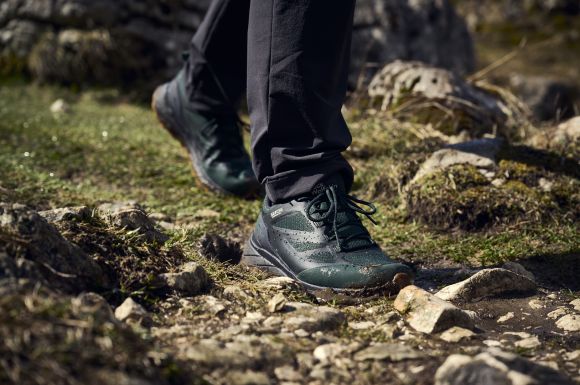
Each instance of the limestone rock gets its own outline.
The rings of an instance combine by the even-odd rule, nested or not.
[[[498,318],[497,323],[504,323],[514,318],[515,316],[516,315],[512,312],[509,312],[504,315]]]
[[[8,278],[15,279],[26,278],[44,283],[52,288],[59,289],[72,293],[78,293],[86,290],[108,288],[113,285],[113,279],[106,274],[103,269],[92,260],[77,246],[67,241],[54,226],[50,224],[36,212],[18,204],[0,203],[0,232],[6,235],[0,243],[0,278]]]
[[[144,327],[148,327],[152,325],[152,320],[150,316],[146,310],[139,304],[129,297],[118,307],[115,310],[115,316],[119,321],[124,322],[131,324],[136,324]]]
[[[52,103],[50,107],[50,111],[54,114],[56,115],[65,114],[69,112],[70,112],[70,104],[69,106],[67,102],[62,99],[58,99]]]
[[[290,330],[294,330],[303,329],[310,332],[335,330],[346,322],[346,317],[342,312],[333,308],[326,306],[314,306],[300,303],[290,302],[286,304],[290,308],[296,307],[296,310],[290,313],[285,319],[283,325]]]
[[[285,297],[282,293],[277,293],[268,303],[268,312],[273,313],[281,311],[284,307],[286,305],[287,301]]]
[[[341,354],[347,350],[347,347],[341,344],[337,343],[330,343],[328,344],[320,345],[314,349],[313,353],[313,357],[317,360],[324,365],[328,365],[332,364],[337,357]]]
[[[576,311],[580,311],[580,298],[577,298],[573,300],[568,304],[572,306]]]
[[[296,289],[301,288],[297,281],[289,277],[279,276],[281,277],[274,277],[268,278],[260,282],[259,285],[264,287],[278,290],[289,289]]]
[[[468,313],[441,299],[415,286],[408,286],[401,290],[394,302],[395,309],[404,314],[409,325],[418,331],[425,333],[437,333],[455,326],[471,329],[475,328],[473,319]]]
[[[567,314],[568,312],[566,308],[564,307],[559,307],[554,310],[548,313],[547,316],[548,318],[552,319],[556,319]]]
[[[519,385],[530,384],[572,385],[573,382],[555,370],[546,366],[538,364],[512,353],[507,353],[495,348],[491,348],[487,351],[472,357],[466,355],[454,354],[448,357],[444,363],[439,367],[435,375],[435,385]]]
[[[454,343],[459,342],[470,339],[475,336],[475,333],[471,330],[459,327],[452,327],[442,333],[439,337],[444,341]]]
[[[210,285],[210,279],[204,268],[195,262],[188,262],[182,266],[179,272],[175,273],[168,273],[160,274],[153,285],[159,288],[163,288],[165,287],[178,292],[184,295],[197,295]]]
[[[558,150],[565,149],[571,153],[580,150],[580,117],[577,116],[563,122],[556,126],[541,131],[529,139],[529,144],[536,147],[552,150]]]
[[[512,293],[527,293],[536,290],[536,283],[528,278],[505,269],[497,268],[492,269],[484,269],[475,274],[468,279],[441,289],[436,295],[437,297],[448,301],[457,302],[471,302],[483,298]]]
[[[408,346],[397,343],[377,343],[366,348],[356,353],[354,356],[354,361],[379,360],[386,360],[392,362],[399,362],[399,361],[416,359],[424,357],[424,354]]]
[[[567,331],[572,332],[576,332],[580,331],[580,315],[574,314],[569,314],[562,317],[556,321],[556,326],[561,329]]]
[[[509,270],[515,273],[528,278],[533,281],[535,281],[535,277],[534,274],[529,271],[523,266],[520,264],[516,262],[511,261],[503,264],[502,268]]]
[[[466,127],[477,135],[488,132],[489,128],[495,126],[503,126],[507,120],[507,116],[503,111],[505,107],[500,99],[471,84],[467,83],[453,72],[440,68],[430,66],[420,62],[395,61],[386,65],[381,71],[374,76],[369,86],[368,92],[373,101],[379,99],[382,103],[381,109],[384,111],[396,109],[403,105],[413,116],[422,118],[423,123],[437,124],[448,135],[457,134]]]
[[[515,346],[520,348],[527,349],[535,349],[541,346],[541,342],[539,340],[537,336],[532,336],[520,340],[515,342]]]
[[[158,231],[155,227],[155,223],[148,217],[146,213],[139,205],[132,203],[105,203],[98,206],[98,211],[101,215],[109,224],[118,228],[137,232],[145,237],[146,241],[164,242],[170,237]]]
[[[480,169],[490,170],[496,167],[499,155],[502,149],[505,145],[505,141],[499,138],[490,139],[487,138],[454,144],[435,152],[421,165],[419,170],[411,181],[411,184],[418,182],[424,177],[438,171],[460,164],[468,164],[476,167]]]
[[[92,214],[91,209],[86,206],[79,206],[75,207],[71,207],[52,209],[53,210],[40,211],[39,214],[49,222],[60,222],[73,220],[77,220],[88,219]]]

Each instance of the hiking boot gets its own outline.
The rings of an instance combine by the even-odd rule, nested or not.
[[[200,181],[206,186],[215,191],[225,194],[243,197],[250,197],[258,194],[260,187],[252,169],[250,158],[244,147],[238,118],[233,111],[230,115],[221,115],[193,110],[190,106],[186,91],[185,71],[183,69],[173,80],[160,86],[155,90],[152,100],[152,107],[164,128],[187,149],[194,169]]]
[[[288,276],[298,281],[310,291],[316,291],[328,288],[347,294],[362,294],[380,292],[395,293],[412,282],[414,274],[410,267],[393,261],[387,257],[373,240],[357,214],[362,214],[375,223],[371,216],[377,211],[373,204],[346,194],[340,183],[321,188],[308,197],[301,198],[282,204],[271,204],[265,201],[253,233],[246,244],[242,259],[242,263],[264,269],[274,274]]]

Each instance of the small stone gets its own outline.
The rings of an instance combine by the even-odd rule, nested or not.
[[[224,296],[229,297],[227,298],[234,299],[247,300],[251,298],[249,294],[241,288],[239,286],[233,285],[229,285],[225,287],[223,292]]]
[[[541,301],[537,299],[532,299],[534,300],[529,301],[528,305],[529,305],[531,309],[536,310],[537,310],[541,309],[545,307],[542,301]]]
[[[294,289],[299,287],[298,283],[292,278],[286,277],[280,276],[282,277],[274,277],[266,279],[260,282],[260,285],[269,288],[281,290],[284,289]]]
[[[71,207],[52,209],[53,210],[40,211],[39,214],[43,217],[49,222],[62,222],[74,220],[80,220],[90,218],[93,212],[86,206],[77,206],[75,207]]]
[[[506,336],[510,337],[511,336],[516,337],[520,339],[526,339],[532,337],[532,335],[528,333],[524,332],[504,332],[503,335]]]
[[[282,293],[277,293],[268,303],[268,312],[273,313],[281,311],[284,307],[286,305],[287,301],[285,297]]]
[[[459,327],[453,327],[441,333],[440,338],[446,342],[455,343],[471,339],[476,334],[468,329],[463,328]]]
[[[411,327],[418,331],[425,333],[436,333],[451,328],[449,327],[458,326],[470,329],[474,329],[474,322],[469,314],[449,303],[415,286],[411,285],[406,287],[400,291],[394,302],[394,308],[405,315],[407,321]]]
[[[70,106],[67,102],[62,99],[57,99],[51,104],[50,109],[51,112],[56,115],[61,114],[69,113],[70,111]]]
[[[569,305],[573,306],[576,311],[580,311],[580,298],[577,298],[570,302]]]
[[[115,203],[106,203],[99,205],[97,210],[103,219],[111,225],[118,228],[136,232],[142,235],[146,240],[163,243],[169,239],[167,235],[162,233],[156,229],[154,221],[150,219],[142,208],[138,204],[131,202],[119,202]]]
[[[494,340],[485,340],[484,339],[483,344],[489,347],[501,347],[502,345],[502,343],[498,341]]]
[[[372,328],[376,326],[375,322],[369,321],[364,321],[360,322],[349,322],[348,325],[351,329],[358,330],[367,330]]]
[[[200,299],[203,303],[204,310],[213,315],[216,316],[225,311],[227,307],[231,303],[225,302],[215,297],[207,295],[209,296],[204,296]]]
[[[402,344],[386,343],[377,343],[379,344],[372,345],[355,354],[354,359],[355,361],[378,360],[386,360],[392,362],[422,358],[424,354],[412,348]]]
[[[580,331],[580,315],[573,314],[569,314],[564,316],[556,321],[556,326],[561,329],[567,331],[572,332],[576,332]]]
[[[558,299],[558,295],[555,293],[551,293],[546,296],[549,299],[554,300]]]
[[[295,381],[297,382],[302,380],[303,378],[301,374],[291,366],[280,366],[282,367],[275,368],[274,372],[277,379],[281,381]]]
[[[563,356],[565,360],[570,361],[574,361],[580,363],[580,350],[574,350],[576,351],[569,352],[564,354]]]
[[[439,291],[436,296],[445,300],[454,302],[458,301],[471,302],[487,297],[491,297],[511,293],[526,293],[536,290],[536,283],[527,277],[506,269],[495,268],[493,269],[483,269],[466,280],[460,282],[446,287]]]
[[[118,307],[115,310],[115,316],[119,321],[124,322],[131,324],[136,324],[145,327],[150,327],[152,324],[152,320],[150,316],[144,308],[139,304],[129,297]]]
[[[297,337],[301,338],[305,338],[310,336],[310,333],[307,331],[303,329],[297,329],[299,330],[295,330],[294,333]]]
[[[516,315],[512,312],[508,312],[508,313],[498,318],[497,323],[504,323],[514,318],[515,316]]]
[[[276,317],[272,316],[267,318],[266,318],[263,323],[263,324],[265,327],[274,328],[281,326],[283,322],[283,319],[280,317]]]
[[[188,262],[181,267],[180,272],[160,274],[155,284],[158,288],[166,287],[185,295],[195,295],[199,293],[209,286],[210,279],[203,267],[194,262]]]
[[[332,364],[337,357],[346,350],[346,346],[336,343],[330,343],[328,344],[320,345],[314,349],[313,353],[313,357],[318,360],[321,364],[326,365]]]
[[[332,330],[336,329],[346,322],[346,316],[340,311],[327,306],[315,306],[299,303],[288,303],[287,306],[291,307],[296,306],[297,310],[291,313],[284,321],[284,326],[290,330],[294,330],[303,329],[309,332]]]
[[[545,178],[540,178],[538,181],[538,185],[542,191],[547,192],[551,192],[553,188],[554,184],[554,182],[549,180]]]
[[[514,343],[516,344],[513,344],[517,347],[525,349],[535,349],[542,345],[541,344],[541,343],[536,335],[531,337],[525,338]]]
[[[565,315],[568,313],[567,309],[563,307],[560,307],[547,314],[547,317],[551,319],[556,319]]]
[[[504,352],[495,347],[474,357],[458,354],[450,355],[435,373],[435,385],[461,385],[465,384],[476,385],[515,385],[548,384],[569,385],[573,384],[566,377],[555,370],[546,366],[540,365],[515,354]]]

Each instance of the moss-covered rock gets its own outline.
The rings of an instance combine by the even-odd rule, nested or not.
[[[526,158],[523,149],[512,148],[509,152],[511,159],[500,159],[493,170],[483,170],[468,164],[456,164],[446,168],[437,170],[420,178],[406,187],[406,206],[410,217],[435,227],[443,229],[480,230],[499,225],[508,225],[520,222],[544,222],[577,221],[580,217],[580,183],[573,169],[565,169],[566,165],[572,167],[574,163],[569,158],[561,162],[562,168],[550,163],[551,157],[547,156],[544,164],[535,157],[536,163]],[[516,153],[523,154],[519,158]],[[530,152],[537,155],[537,151]]]

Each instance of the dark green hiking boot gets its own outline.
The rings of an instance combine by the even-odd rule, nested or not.
[[[243,145],[243,141],[237,116],[233,113],[229,115],[217,115],[193,110],[189,105],[186,90],[185,72],[183,70],[171,81],[158,87],[154,93],[152,101],[152,107],[164,128],[187,149],[194,169],[198,177],[203,184],[213,190],[226,194],[244,197],[256,196],[261,187],[252,170],[250,158]]]
[[[372,239],[356,213],[363,214],[372,221],[371,216],[377,211],[373,205],[346,194],[340,186],[335,185],[323,188],[310,197],[298,199],[282,204],[271,205],[266,201],[263,206],[255,228],[245,247],[242,263],[264,269],[274,274],[287,276],[297,280],[310,291],[315,291],[330,288],[335,291],[347,294],[368,294],[382,292],[393,294],[412,282],[414,274],[409,266],[391,261]],[[365,210],[358,205],[368,206],[370,210]]]

